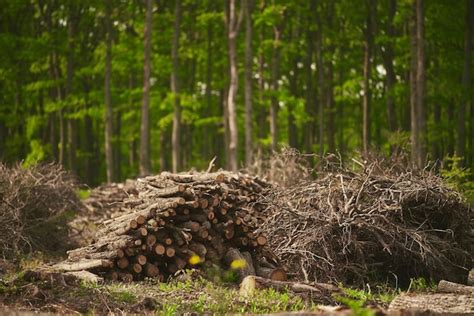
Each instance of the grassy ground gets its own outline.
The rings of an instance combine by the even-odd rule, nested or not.
[[[48,281],[36,282],[26,282],[19,273],[13,281],[0,283],[0,303],[11,308],[50,312],[104,313],[109,312],[151,312],[168,315],[187,312],[204,313],[270,313],[286,311],[311,310],[317,310],[317,305],[289,293],[280,293],[273,290],[263,290],[248,298],[239,296],[238,290],[234,284],[216,284],[202,278],[189,279],[184,281],[173,281],[169,283],[158,283],[152,280],[128,284],[120,283],[108,283],[99,285],[82,282],[76,285],[67,285],[55,284]]]
[[[217,279],[210,281],[194,273],[184,274],[168,283],[162,283],[152,280],[127,284],[118,282],[101,284],[96,284],[81,282],[69,286],[57,280],[33,281],[26,276],[24,271],[34,269],[43,264],[43,258],[38,256],[21,260],[10,272],[0,276],[0,314],[5,307],[12,309],[42,312],[95,314],[112,313],[146,313],[168,315],[187,313],[214,313],[221,314],[236,313],[240,314],[247,313],[256,314],[301,311],[322,312],[322,305],[340,305],[342,309],[350,309],[354,315],[374,315],[377,310],[387,307],[390,301],[402,291],[385,286],[368,287],[364,290],[347,288],[340,285],[342,293],[325,301],[313,301],[309,298],[300,297],[288,292],[278,292],[271,289],[257,291],[252,297],[242,297],[239,293],[237,284]],[[412,280],[409,291],[429,291],[433,284],[422,279]]]

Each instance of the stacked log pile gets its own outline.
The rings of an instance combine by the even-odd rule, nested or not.
[[[243,262],[248,269],[241,269],[241,279],[247,275],[256,273],[262,276],[284,280],[287,274],[281,269],[277,268],[278,264],[276,257],[266,248],[267,238],[256,230],[264,220],[261,214],[261,205],[257,202],[258,196],[268,184],[254,177],[226,172],[216,173],[178,174],[165,173],[136,180],[138,196],[125,199],[124,205],[129,211],[120,216],[106,220],[95,236],[95,242],[88,246],[70,251],[68,260],[55,266],[62,270],[71,271],[88,270],[110,279],[126,281],[140,280],[146,277],[155,277],[163,279],[187,267],[196,266],[200,267],[229,265],[236,260]],[[254,269],[253,262],[258,263]]]

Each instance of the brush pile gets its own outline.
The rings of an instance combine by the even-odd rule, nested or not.
[[[278,261],[266,247],[267,239],[264,234],[255,232],[264,220],[261,213],[261,205],[256,202],[261,192],[268,187],[268,184],[254,177],[226,172],[213,173],[179,174],[163,173],[159,175],[138,179],[136,185],[138,196],[125,199],[124,206],[129,211],[120,216],[105,220],[95,236],[95,242],[88,246],[70,251],[68,260],[55,266],[59,269],[69,271],[87,270],[110,279],[126,281],[140,280],[146,277],[155,277],[163,279],[187,267],[228,266],[235,261],[245,261],[247,267],[259,262],[255,267],[257,274],[272,278],[283,278],[287,276],[282,270],[277,268]]]
[[[18,165],[10,168],[3,164],[0,165],[0,258],[14,258],[20,253],[36,250],[45,251],[61,250],[68,247],[66,223],[73,213],[79,212],[83,207],[75,192],[76,184],[72,177],[58,165],[52,164],[39,165],[28,168]]]
[[[124,206],[124,201],[130,197],[138,195],[136,188],[136,182],[133,180],[128,180],[124,183],[113,183],[100,185],[92,190],[87,198],[83,200],[84,207],[84,211],[76,216],[72,222],[68,223],[69,229],[69,237],[76,245],[81,246],[89,245],[93,240],[100,224],[109,219],[120,216],[130,210]]]
[[[388,282],[407,285],[411,277],[424,277],[436,280],[444,279],[465,284],[471,264],[470,248],[474,241],[470,235],[469,208],[460,194],[445,185],[440,178],[428,170],[414,170],[392,163],[384,165],[380,160],[364,163],[359,163],[358,171],[346,168],[339,162],[328,162],[326,170],[319,172],[317,180],[306,180],[287,188],[273,188],[264,193],[259,201],[266,205],[268,217],[261,230],[267,235],[271,248],[297,279],[321,282],[333,281],[357,285],[373,282]]]

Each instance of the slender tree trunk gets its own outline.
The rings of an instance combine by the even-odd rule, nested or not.
[[[111,15],[112,5],[110,0],[106,0],[105,2],[106,36],[106,50],[105,73],[105,148],[106,164],[107,182],[110,183],[115,181],[114,169],[113,148],[112,142],[113,134],[113,113],[111,101],[111,63],[112,33],[112,26]]]
[[[213,39],[213,26],[210,22],[207,27],[207,51],[206,74],[206,88],[205,92],[206,96],[207,110],[204,115],[210,114],[211,115],[215,115],[212,110],[213,109],[212,98],[212,83],[213,75],[212,77],[213,69],[213,55],[212,53],[213,47],[212,43]],[[216,154],[215,150],[215,146],[212,145],[211,137],[213,137],[209,129],[206,125],[204,128],[204,138],[206,143],[207,149],[205,152],[207,157],[211,156]],[[213,136],[216,137],[216,135]]]
[[[448,102],[446,111],[446,115],[448,120],[448,126],[454,126],[455,124],[455,113],[454,115],[455,104],[454,100],[450,99]],[[447,154],[452,157],[455,153],[455,134],[451,132],[449,133],[448,134],[446,148]]]
[[[370,130],[370,126],[371,120],[370,116],[371,106],[371,90],[370,86],[371,68],[371,56],[373,48],[373,13],[375,4],[372,0],[368,0],[367,5],[367,15],[365,32],[364,41],[364,62],[363,73],[364,77],[363,88],[364,93],[363,98],[363,151],[366,155],[370,148],[371,139]]]
[[[323,33],[321,19],[318,13],[316,17],[317,28],[315,45],[316,55],[316,60],[318,91],[319,102],[318,103],[318,124],[319,130],[318,134],[319,148],[319,154],[322,155],[324,154],[324,103],[325,98],[324,75],[325,77],[324,71],[323,54],[322,47]]]
[[[240,22],[239,24],[240,17],[237,19],[236,8],[236,0],[229,0],[229,11],[227,20],[229,63],[230,67],[230,82],[227,102],[229,127],[229,166],[232,171],[237,171],[238,165],[237,158],[238,148],[238,134],[237,123],[236,104],[236,100],[238,85],[237,56],[236,40]]]
[[[70,11],[68,21],[68,47],[67,64],[66,85],[65,90],[66,96],[70,96],[73,91],[74,61],[74,57],[76,25],[76,16],[74,4],[73,3],[69,9]],[[76,156],[77,148],[77,123],[75,119],[67,119],[68,137],[68,150],[69,148],[68,157],[69,167],[72,173],[77,175],[77,154]]]
[[[306,115],[308,116],[307,121],[305,125],[304,138],[304,142],[305,148],[307,152],[311,152],[314,143],[315,129],[315,109],[317,106],[314,96],[313,81],[313,76],[311,67],[313,62],[314,41],[315,35],[313,30],[309,27],[306,32],[306,39],[307,47],[305,65],[305,77],[306,84],[305,107]],[[312,0],[310,3],[310,7],[308,23],[313,23],[313,14],[316,10],[316,1]],[[295,77],[298,70],[295,67]]]
[[[333,65],[332,60],[328,60],[327,63],[326,97],[327,119],[327,133],[328,149],[329,153],[335,153],[335,134],[336,130],[334,120],[334,99],[333,76],[334,78],[333,69]],[[329,29],[333,32],[334,2],[330,2],[327,14],[327,24]],[[329,55],[333,57],[335,49],[334,44],[330,44],[328,48]]]
[[[252,99],[253,95],[252,88],[253,61],[252,38],[253,27],[252,14],[254,4],[252,0],[245,0],[245,15],[246,23],[245,46],[245,156],[246,166],[251,166],[253,159],[253,138]]]
[[[473,26],[474,4],[474,0],[466,0],[465,36],[464,45],[464,61],[462,79],[462,87],[463,91],[458,117],[458,132],[457,155],[465,160],[465,115],[466,109],[470,107],[470,92],[472,72],[472,40]]]
[[[146,16],[144,36],[144,81],[143,96],[141,112],[141,123],[140,132],[141,136],[140,143],[140,175],[143,176],[150,174],[151,170],[150,151],[150,130],[149,113],[150,91],[151,63],[151,50],[152,28],[152,8],[153,10],[152,0],[146,0]]]
[[[270,118],[271,149],[274,151],[277,149],[278,143],[278,110],[279,104],[277,96],[278,90],[279,62],[280,64],[280,40],[281,32],[277,26],[273,27],[274,34],[273,53],[270,73],[271,77],[270,87],[271,95]]]
[[[411,29],[411,52],[410,75],[410,109],[411,131],[411,149],[412,163],[417,166],[419,161],[420,151],[420,141],[419,114],[417,104],[417,74],[417,37],[416,39],[417,31],[417,16],[416,12],[417,8],[417,0],[413,2],[412,22]]]
[[[176,0],[175,7],[174,29],[172,43],[172,64],[173,68],[171,76],[171,88],[173,95],[174,104],[172,138],[172,168],[173,172],[178,172],[181,168],[181,109],[179,92],[180,94],[179,69],[179,57],[178,55],[181,19],[181,0]]]
[[[59,128],[59,141],[60,145],[59,152],[59,163],[64,167],[66,163],[65,159],[66,157],[66,131],[64,115],[64,109],[58,110]],[[64,101],[64,93],[63,88],[60,82],[61,78],[61,72],[59,64],[59,58],[56,50],[53,50],[51,59],[52,66],[53,76],[56,82],[56,100]]]
[[[434,104],[433,113],[433,118],[435,133],[436,134],[435,138],[432,142],[432,158],[433,160],[437,160],[441,159],[441,153],[442,141],[441,137],[437,137],[439,131],[441,120],[441,108],[439,102],[435,102]]]
[[[389,41],[382,52],[382,55],[384,63],[384,67],[386,71],[386,96],[387,118],[389,130],[392,134],[397,131],[397,119],[395,109],[395,98],[394,87],[396,83],[396,77],[393,64],[394,54],[393,46],[392,42],[395,38],[395,28],[393,23],[396,12],[397,4],[396,0],[390,0],[389,5],[387,28],[387,36],[389,37]]]
[[[419,144],[419,149],[420,155],[418,158],[418,165],[421,169],[425,162],[425,145],[426,123],[425,94],[425,64],[424,41],[424,0],[416,0],[417,4],[417,31],[416,35],[417,47],[417,70],[416,74],[417,88],[417,106],[419,115],[420,123],[420,131],[421,141]]]
[[[333,79],[334,75],[333,74],[333,65],[331,61],[328,61],[327,68],[327,83],[326,85],[327,89],[326,94],[327,120],[327,129],[328,153],[335,153],[336,149],[335,140],[335,133],[336,131],[334,119],[334,100]],[[330,52],[334,53],[334,49],[330,48]]]
[[[114,147],[113,145],[114,151],[114,164],[115,164],[114,168],[115,168],[114,172],[116,179],[116,181],[121,181],[121,164],[122,160],[121,153],[121,132],[122,118],[122,114],[120,110],[119,109],[116,113],[115,118],[115,126],[114,124],[115,133],[114,131],[115,136]]]
[[[289,103],[288,106],[288,142],[290,147],[295,148],[298,146],[297,128],[296,126],[294,112],[294,104]],[[293,70],[293,75],[290,74],[289,81],[290,88],[290,92],[292,96],[297,97],[298,95],[298,71],[297,66],[298,62],[297,60],[293,63],[292,72]],[[304,136],[304,140],[306,140],[306,130]]]

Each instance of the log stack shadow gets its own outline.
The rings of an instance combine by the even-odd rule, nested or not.
[[[117,216],[103,221],[95,236],[93,244],[69,251],[67,260],[56,265],[56,269],[67,271],[87,270],[111,280],[131,281],[152,277],[164,280],[178,271],[188,268],[228,267],[234,262],[241,262],[242,268],[238,269],[241,280],[249,273],[275,279],[286,280],[286,272],[279,267],[278,258],[267,248],[267,237],[258,229],[265,219],[262,212],[262,205],[257,202],[259,195],[270,185],[256,177],[228,172],[184,174],[174,174],[165,172],[159,175],[142,178],[136,181],[137,196],[132,196],[124,200],[122,209]]]

